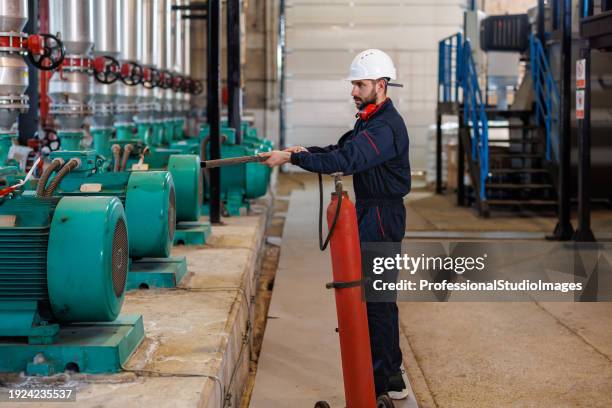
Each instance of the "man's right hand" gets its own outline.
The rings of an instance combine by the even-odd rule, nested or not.
[[[306,152],[309,151],[305,148],[301,146],[292,146],[283,150],[283,151],[293,153]]]

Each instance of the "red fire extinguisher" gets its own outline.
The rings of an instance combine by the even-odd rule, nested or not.
[[[333,281],[326,286],[334,289],[335,294],[345,395],[347,408],[394,407],[392,402],[386,395],[376,400],[374,384],[366,306],[362,296],[361,252],[358,227],[355,207],[342,187],[341,174],[334,174],[335,189],[327,210],[327,217],[329,232],[324,243],[322,237],[322,176],[319,175],[320,196],[319,231],[320,249],[324,250],[330,243],[333,273]],[[315,408],[328,408],[329,404],[323,400],[315,403]]]

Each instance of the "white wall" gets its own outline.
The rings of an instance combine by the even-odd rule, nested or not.
[[[405,119],[409,132],[411,146],[410,157],[413,170],[426,170],[426,142],[428,126],[435,122],[437,74],[437,49],[439,40],[462,29],[465,0],[329,0],[325,1],[307,0],[289,0],[287,11],[287,68],[287,145],[324,145],[336,142],[339,137],[353,126],[355,110],[350,93],[350,84],[344,81],[351,61],[358,52],[368,48],[380,48],[390,54],[396,65],[400,82],[405,88],[390,88],[389,94]]]

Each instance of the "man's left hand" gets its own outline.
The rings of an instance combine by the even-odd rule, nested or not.
[[[280,166],[291,161],[291,152],[274,150],[275,151],[260,153],[259,156],[267,159],[262,163],[270,167]]]

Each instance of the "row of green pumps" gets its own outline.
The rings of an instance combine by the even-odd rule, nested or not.
[[[198,222],[201,214],[207,212],[206,174],[200,169],[200,150],[208,152],[209,128],[202,127],[199,137],[189,138],[182,135],[182,123],[173,130],[168,128],[92,130],[93,147],[88,149],[82,147],[83,132],[57,132],[62,148],[52,152],[42,174],[36,180],[20,172],[6,158],[12,142],[10,135],[0,135],[0,338],[25,337],[30,346],[55,344],[62,324],[78,322],[110,322],[117,319],[125,296],[127,276],[133,262],[143,258],[168,258],[180,223]],[[234,215],[252,199],[264,195],[269,184],[270,170],[257,162],[221,169],[222,198],[227,214]],[[255,129],[242,124],[243,140],[237,145],[234,128],[222,127],[221,158],[251,155],[273,149],[271,141],[258,137]],[[28,373],[36,373],[39,365],[31,362],[35,348],[0,349],[0,371],[22,371],[25,364]],[[91,372],[115,371],[116,367],[96,366],[91,355],[81,362],[90,366],[81,369]]]

